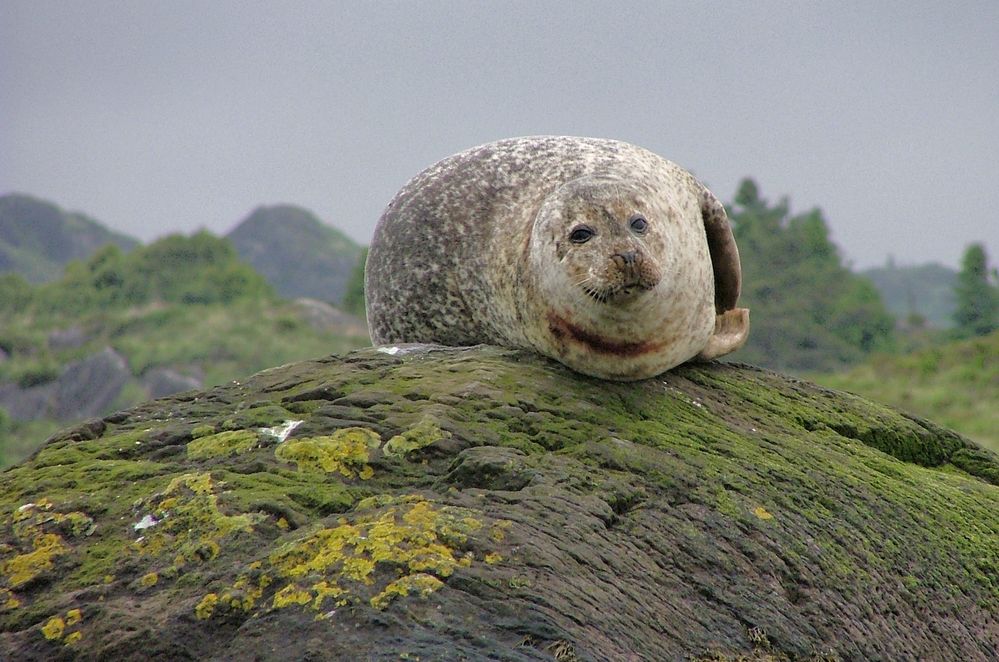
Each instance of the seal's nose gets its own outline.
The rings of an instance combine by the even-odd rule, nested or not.
[[[621,266],[631,266],[635,265],[638,259],[637,251],[629,251],[627,252],[619,253],[614,255],[613,258]]]

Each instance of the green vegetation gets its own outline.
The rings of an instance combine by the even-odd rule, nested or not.
[[[988,259],[983,245],[976,243],[968,247],[962,259],[962,268],[958,276],[955,291],[957,306],[953,316],[956,327],[956,334],[960,337],[969,337],[986,335],[999,328],[999,289],[996,284],[999,278],[994,271],[990,272],[988,265]]]
[[[761,198],[756,184],[747,178],[740,186],[730,213],[742,260],[744,285],[742,303],[751,309],[753,329],[746,347],[735,355],[737,359],[781,370],[828,370],[858,362],[868,353],[892,348],[894,320],[885,307],[878,292],[870,281],[854,274],[843,264],[835,246],[830,240],[826,223],[818,208],[792,217],[786,199],[774,206]]]
[[[835,374],[811,375],[817,382],[830,387],[850,391],[878,401],[884,402],[951,428],[992,449],[999,451],[999,331],[989,335],[959,342],[929,347],[905,356],[879,355],[845,372]]]
[[[353,270],[347,283],[346,290],[342,303],[342,309],[363,319],[365,318],[365,292],[364,288],[365,266],[368,252],[368,248],[364,247],[358,257],[357,262]]]
[[[340,352],[367,344],[367,338],[338,336],[314,328],[304,320],[295,304],[280,300],[262,277],[240,260],[230,243],[202,231],[190,237],[171,236],[126,254],[113,245],[103,248],[85,262],[72,262],[60,280],[34,287],[15,275],[0,276],[0,348],[6,357],[0,364],[0,383],[17,383],[21,388],[42,385],[55,379],[66,365],[109,347],[125,357],[134,379],[120,394],[115,407],[129,407],[148,397],[139,380],[155,368],[169,368],[181,374],[198,376],[208,387],[247,377],[254,372],[297,360]],[[0,416],[0,458],[10,463],[19,460],[62,424],[52,421],[14,421],[5,413]],[[53,334],[68,331],[78,340],[63,344],[52,341]]]
[[[27,296],[22,295],[0,298],[0,313],[11,314],[24,313],[34,317],[63,317],[157,303],[198,304],[223,304],[250,299],[277,299],[265,279],[240,260],[228,242],[203,231],[189,237],[172,235],[127,254],[114,245],[105,246],[84,262],[71,262],[59,281],[39,286]],[[8,284],[0,293],[9,293],[12,285]]]

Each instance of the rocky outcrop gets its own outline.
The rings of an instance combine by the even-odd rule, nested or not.
[[[11,383],[0,385],[0,404],[14,420],[26,421],[50,418],[60,421],[72,421],[103,414],[108,411],[131,376],[126,359],[109,346],[82,360],[68,364],[55,380],[42,384],[26,387]]]
[[[368,330],[366,321],[345,312],[323,301],[306,298],[299,298],[294,301],[295,307],[303,319],[315,330],[322,332],[351,337],[368,337]]]
[[[153,399],[165,397],[176,393],[198,389],[203,387],[203,379],[197,376],[185,374],[173,368],[160,366],[152,369],[142,376],[141,383],[149,397]]]
[[[600,660],[745,659],[802,660],[993,660],[999,639],[999,460],[949,431],[858,398],[746,366],[726,364],[689,365],[642,383],[611,383],[585,378],[535,356],[492,348],[402,348],[375,349],[268,370],[240,383],[152,402],[60,433],[27,462],[0,474],[0,657],[20,660],[87,659]]]

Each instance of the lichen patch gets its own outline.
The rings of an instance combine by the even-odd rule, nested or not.
[[[336,430],[332,435],[287,440],[275,447],[275,456],[281,460],[295,463],[301,472],[322,472],[339,474],[349,479],[358,478],[366,480],[372,477],[374,472],[369,464],[371,451],[379,446],[381,441],[377,433],[367,428],[351,427]]]

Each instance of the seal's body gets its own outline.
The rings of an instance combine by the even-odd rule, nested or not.
[[[465,345],[484,343],[530,349],[558,360],[581,373],[609,379],[630,380],[653,376],[692,358],[713,358],[737,349],[748,335],[748,310],[735,308],[740,288],[740,263],[723,205],[685,170],[642,148],[611,140],[547,136],[504,140],[475,148],[442,160],[416,176],[394,197],[377,225],[367,260],[365,288],[370,333],[375,344],[414,342]]]

